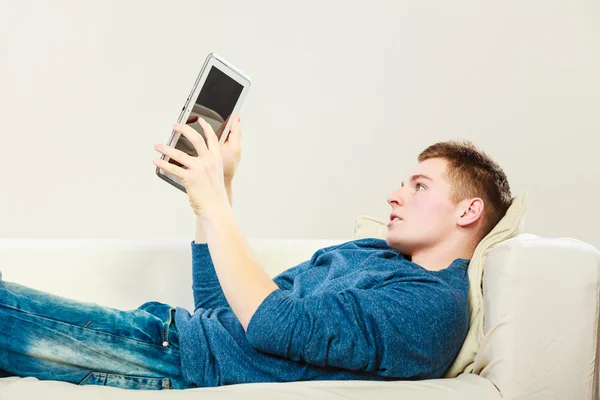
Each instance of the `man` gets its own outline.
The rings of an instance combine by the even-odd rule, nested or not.
[[[192,243],[194,311],[150,301],[135,310],[123,311],[62,298],[0,280],[0,368],[5,374],[136,389],[184,388],[254,382],[275,382],[309,380],[416,380],[442,377],[459,352],[469,328],[467,267],[477,245],[504,215],[511,202],[510,188],[503,170],[469,141],[438,142],[420,153],[417,167],[387,200],[392,209],[387,240],[371,238],[356,240],[318,250],[307,260],[270,279],[254,259],[233,216],[231,206],[231,183],[241,157],[240,118],[235,116],[229,139],[220,147],[215,133],[206,121],[198,119],[207,140],[188,125],[174,125],[197,149],[197,158],[158,144],[155,149],[179,162],[184,168],[154,159],[155,164],[183,179],[197,222],[197,235]]]

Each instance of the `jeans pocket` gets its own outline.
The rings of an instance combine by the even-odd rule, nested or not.
[[[98,372],[90,372],[78,385],[99,385],[110,386],[124,389],[141,390],[153,390],[172,389],[170,378],[151,377],[137,376],[133,375],[113,374]]]

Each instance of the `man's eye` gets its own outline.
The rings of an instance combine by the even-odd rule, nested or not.
[[[418,188],[420,186],[425,189],[425,186],[419,183],[417,183],[416,186]]]

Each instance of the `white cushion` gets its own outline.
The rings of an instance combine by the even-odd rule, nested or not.
[[[285,400],[328,399],[361,399],[396,400],[400,399],[421,400],[502,400],[496,389],[490,381],[474,374],[466,374],[457,378],[414,381],[379,382],[371,381],[308,381],[277,383],[249,383],[215,387],[163,391],[140,391],[93,385],[79,386],[59,381],[41,381],[34,378],[0,378],[0,399],[5,400],[41,399],[74,400],[125,400],[170,399],[209,400],[213,399],[226,400],[240,399],[247,400],[254,399],[258,400],[271,399]]]

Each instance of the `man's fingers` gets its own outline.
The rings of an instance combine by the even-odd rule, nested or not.
[[[165,160],[159,159],[153,159],[153,162],[156,166],[170,174],[178,177],[182,180],[184,169]]]
[[[239,116],[235,116],[232,123],[232,129],[229,136],[233,135],[233,139],[231,140],[236,144],[234,145],[239,146],[241,141],[241,135],[240,118]]]
[[[193,163],[192,156],[180,150],[166,145],[162,145],[162,147],[157,148],[157,152],[158,151],[188,168],[188,169],[192,167]]]
[[[203,130],[204,131],[204,135],[207,141],[208,149],[210,150],[214,150],[217,146],[218,148],[218,140],[216,136],[216,134],[212,128],[212,126],[202,118],[198,118],[198,123]]]
[[[204,140],[198,132],[190,126],[185,124],[175,124],[173,127],[174,130],[183,134],[194,147],[194,148],[199,156],[205,151],[207,151],[207,145]]]

